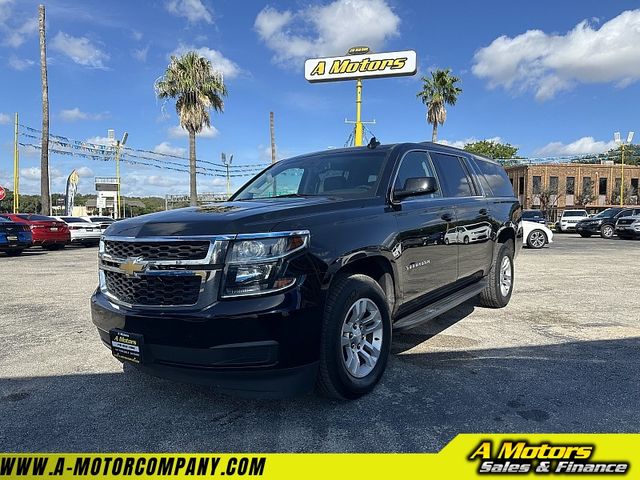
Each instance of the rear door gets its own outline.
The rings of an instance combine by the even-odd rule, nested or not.
[[[406,198],[394,202],[394,213],[398,226],[398,236],[394,252],[401,271],[403,290],[403,301],[408,302],[454,282],[457,276],[457,245],[453,242],[445,242],[445,236],[455,237],[455,232],[449,232],[455,225],[455,212],[448,199],[444,198],[440,187],[436,193]],[[412,150],[404,154],[400,161],[393,184],[393,190],[402,190],[407,178],[432,176],[437,178],[437,174],[429,157],[425,151]]]
[[[457,280],[484,275],[490,266],[493,255],[493,244],[491,240],[492,226],[490,222],[490,214],[487,201],[481,193],[480,186],[475,183],[470,167],[462,157],[446,153],[431,151],[430,155],[434,163],[443,187],[443,192],[455,210],[456,224],[459,228],[457,237],[458,259]]]

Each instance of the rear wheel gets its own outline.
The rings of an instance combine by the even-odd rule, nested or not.
[[[499,250],[490,273],[487,277],[488,283],[487,287],[480,293],[479,297],[481,306],[493,308],[502,308],[508,304],[513,291],[514,269],[513,263],[514,249],[513,242],[510,240],[500,246]]]
[[[611,225],[606,224],[608,225],[603,225],[601,228],[601,232],[600,234],[602,238],[604,238],[608,239],[613,237],[614,233],[614,227]]]
[[[535,249],[539,249],[545,246],[547,242],[547,237],[544,231],[540,229],[535,229],[528,234],[527,241],[527,245],[531,248]]]
[[[391,339],[391,324],[390,311],[387,299],[381,287],[370,277],[357,274],[339,278],[331,288],[325,307],[321,339],[320,365],[316,386],[318,393],[325,396],[344,399],[355,399],[373,390],[385,370],[389,355]]]

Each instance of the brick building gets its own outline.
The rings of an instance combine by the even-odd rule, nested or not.
[[[552,208],[554,217],[567,208],[585,208],[592,214],[613,206],[619,206],[621,170],[621,164],[588,164],[570,163],[564,164],[517,165],[505,167],[514,189],[516,195],[525,209],[540,209],[540,193],[545,190],[550,190],[552,194],[549,203]],[[624,170],[625,198],[625,204],[636,205],[640,204],[639,197],[640,166],[625,165]],[[586,205],[579,205],[581,195],[589,183],[591,184],[594,200]]]

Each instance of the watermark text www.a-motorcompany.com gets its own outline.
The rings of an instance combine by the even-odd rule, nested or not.
[[[107,455],[75,456],[50,454],[44,455],[5,456],[0,458],[0,477],[14,478],[19,477],[31,478],[40,476],[47,477],[63,477],[70,476],[84,478],[97,476],[112,477],[120,477],[153,476],[157,477],[186,476],[198,477],[231,476],[263,476],[267,457],[253,456],[227,456],[223,457],[200,455]]]
[[[479,461],[478,474],[501,474],[533,473],[546,474],[550,473],[563,474],[624,474],[628,472],[630,465],[628,461],[617,461],[597,462],[589,461],[595,450],[595,445],[564,445],[547,443],[531,444],[525,441],[504,441],[498,446],[494,446],[492,441],[481,441],[468,457],[469,461]]]

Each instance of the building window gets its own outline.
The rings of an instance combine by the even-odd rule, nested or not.
[[[632,196],[636,196],[638,195],[639,185],[639,179],[637,178],[632,178],[631,181],[631,194]]]
[[[582,188],[583,192],[585,191],[593,188],[592,183],[591,177],[583,177],[583,184]]]
[[[598,192],[599,195],[606,195],[607,193],[607,177],[600,177],[599,179]]]
[[[549,179],[549,185],[550,193],[556,195],[558,194],[558,177],[556,176],[551,176]]]
[[[518,180],[518,194],[520,195],[524,194],[525,184],[525,178],[523,177],[519,177]]]
[[[575,193],[575,177],[567,177],[566,180],[566,194],[569,195],[574,195]]]
[[[533,176],[533,194],[536,195],[540,194],[542,189],[542,177],[540,176]]]

